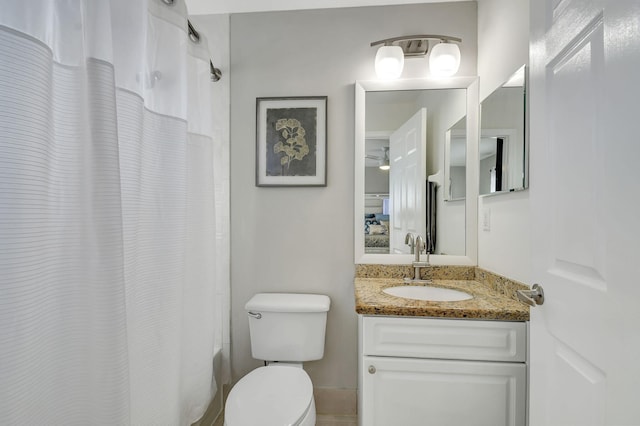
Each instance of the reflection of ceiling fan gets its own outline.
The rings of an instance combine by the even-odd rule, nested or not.
[[[380,156],[372,155],[367,155],[365,156],[366,158],[378,161],[378,167],[382,170],[389,170],[390,168],[389,157],[389,147],[382,147],[381,150],[382,152]]]

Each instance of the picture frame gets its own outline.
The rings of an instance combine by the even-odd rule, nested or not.
[[[264,97],[256,98],[256,186],[261,187],[311,186],[326,186],[327,146],[327,96],[310,96],[308,97]]]

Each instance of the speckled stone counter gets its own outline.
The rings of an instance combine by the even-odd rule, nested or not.
[[[405,284],[402,277],[410,274],[398,275],[391,273],[362,273],[373,266],[379,267],[382,265],[357,265],[365,267],[356,269],[361,273],[354,280],[356,313],[367,315],[416,316],[451,318],[464,318],[490,320],[529,321],[529,307],[515,299],[515,290],[522,288],[526,290],[527,286],[480,269],[471,267],[441,267],[440,274],[435,268],[429,271],[429,278],[433,278],[432,286],[441,287],[464,291],[472,295],[473,299],[451,302],[440,302],[416,300],[392,296],[382,292],[386,288]],[[381,270],[391,271],[400,267],[394,266],[387,270],[383,264]],[[439,279],[440,276],[455,276],[456,279]],[[463,274],[465,278],[457,278],[459,273]]]

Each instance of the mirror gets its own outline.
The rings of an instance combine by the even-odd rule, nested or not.
[[[479,195],[501,194],[523,190],[528,187],[528,155],[526,131],[526,67],[523,66],[511,76],[509,80],[487,97],[481,104],[481,134],[479,152]]]
[[[370,81],[356,83],[355,220],[355,263],[410,264],[414,258],[410,246],[404,243],[407,232],[420,234],[426,241],[434,264],[476,265],[477,180],[469,178],[477,175],[478,118],[477,83],[475,78],[457,77],[445,81],[411,80],[388,82]],[[445,172],[445,150],[451,148],[451,142],[446,142],[453,133],[457,138],[453,148],[463,150],[457,157],[460,167],[456,176],[462,194],[456,202],[446,202],[444,175],[450,176],[450,170]],[[390,168],[386,171],[379,168],[388,164]]]

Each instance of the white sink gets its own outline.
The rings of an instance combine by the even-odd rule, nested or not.
[[[460,291],[451,289],[427,286],[420,286],[403,285],[386,288],[383,292],[393,296],[410,299],[433,301],[459,301],[473,299],[473,296],[467,293]]]

